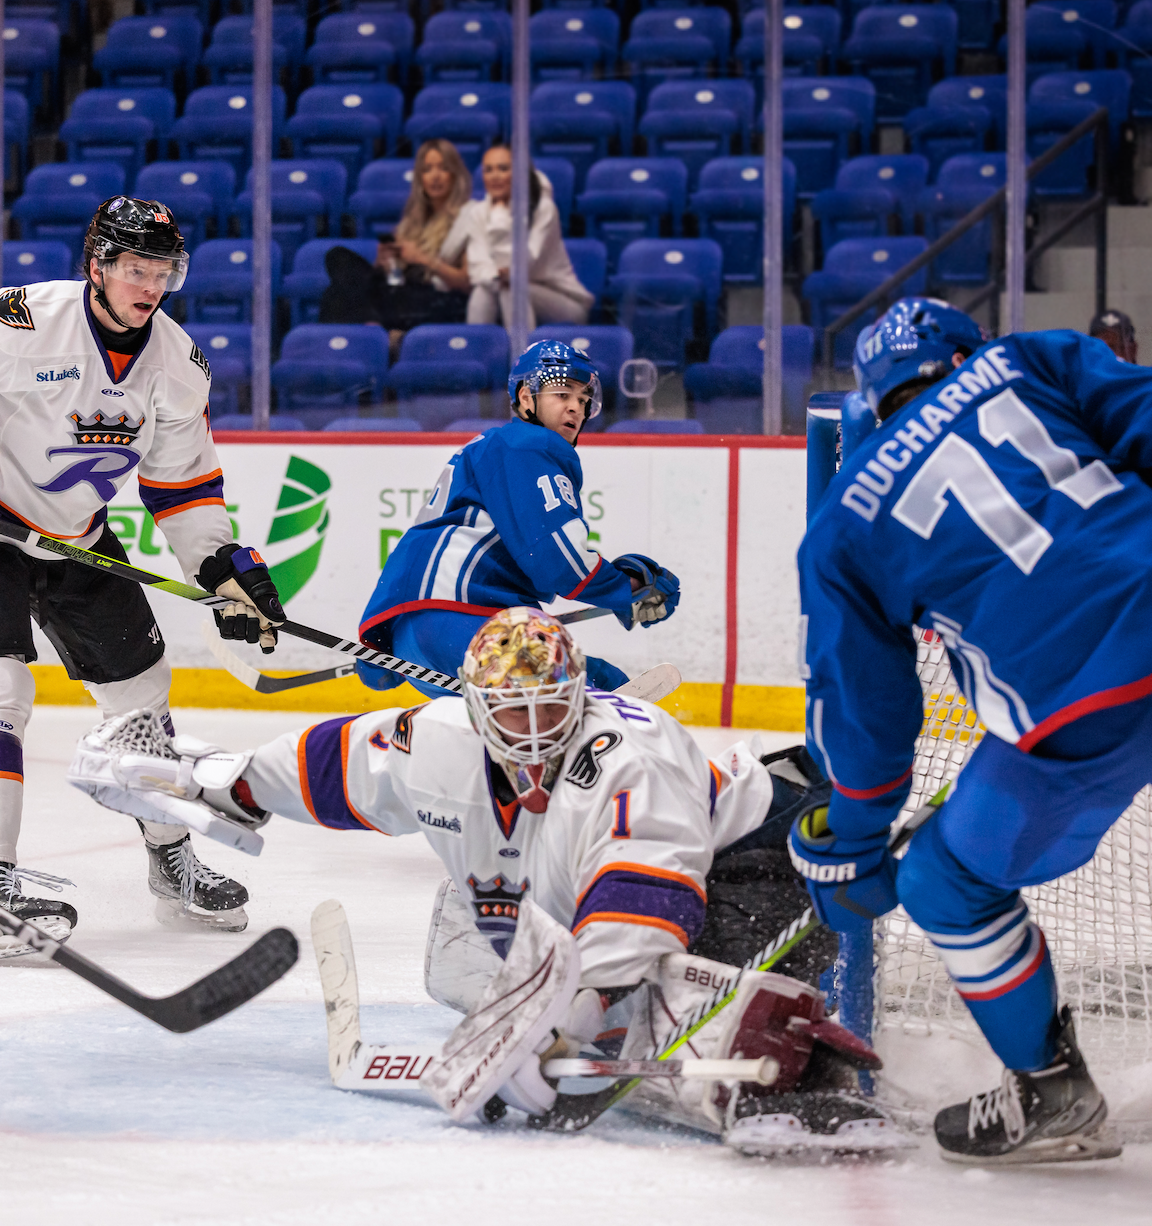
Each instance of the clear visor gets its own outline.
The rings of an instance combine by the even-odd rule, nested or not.
[[[98,261],[98,266],[106,281],[115,281],[145,296],[145,300],[157,299],[164,294],[178,291],[184,284],[188,267],[188,254],[184,253],[174,257],[152,258],[134,254],[121,253],[116,259]]]
[[[473,723],[495,759],[517,765],[539,765],[563,753],[578,731],[583,710],[586,676],[582,670],[577,676],[556,684],[523,689],[517,688],[487,689],[465,682],[465,697]]]

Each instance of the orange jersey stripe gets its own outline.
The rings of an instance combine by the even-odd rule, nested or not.
[[[167,489],[182,489],[194,487],[222,476],[222,469],[218,468],[210,473],[180,482],[160,482],[138,477],[139,484],[152,488]]]
[[[297,751],[298,769],[298,774],[301,790],[301,795],[307,810],[317,823],[323,825],[318,818],[313,805],[307,771],[306,748],[307,738],[315,726],[312,726],[304,731],[299,738]]]
[[[680,926],[661,918],[628,913],[610,912],[595,912],[584,918],[573,930],[573,935],[577,934],[588,925],[595,922],[606,922],[625,923],[658,928],[669,932],[687,948],[689,942],[687,934]]]
[[[8,780],[23,784],[24,780],[22,773],[16,772],[0,771],[0,780]]]
[[[182,505],[156,513],[153,518],[157,523],[173,515],[181,513],[196,507],[205,506],[217,506],[224,507],[226,502],[221,498],[206,498],[191,501]]]
[[[341,759],[343,790],[346,805],[358,822],[367,829],[375,831],[375,827],[362,816],[351,802],[348,790],[348,774],[349,734],[352,723],[350,722],[343,725],[340,732],[341,742]]]

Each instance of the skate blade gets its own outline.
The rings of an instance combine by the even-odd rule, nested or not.
[[[39,965],[57,965],[48,956],[13,937],[3,935],[0,939],[0,962],[17,961]],[[32,922],[53,940],[63,944],[72,935],[72,927],[65,918],[57,916],[33,918]]]
[[[155,917],[162,926],[187,930],[202,930],[207,929],[230,932],[242,932],[248,927],[248,917],[243,907],[225,911],[211,912],[196,907],[186,908],[178,901],[165,898],[156,898]]]
[[[959,1164],[977,1166],[1006,1166],[1113,1159],[1121,1156],[1123,1147],[1109,1128],[1090,1134],[1074,1134],[1064,1137],[1038,1140],[1006,1154],[982,1157],[955,1153],[943,1149],[939,1152],[945,1160]]]
[[[842,1154],[846,1156],[888,1155],[917,1148],[916,1142],[901,1132],[889,1121],[880,1119],[846,1121],[834,1134],[811,1133],[793,1116],[782,1115],[758,1120],[754,1126],[743,1128],[737,1122],[725,1138],[725,1144],[749,1156],[772,1157],[810,1153],[820,1155]]]

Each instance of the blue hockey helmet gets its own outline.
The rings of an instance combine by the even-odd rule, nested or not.
[[[517,358],[511,369],[508,381],[508,390],[513,412],[517,412],[519,387],[526,384],[534,396],[549,384],[562,384],[569,379],[588,385],[590,397],[585,414],[585,422],[597,416],[602,409],[602,390],[596,366],[585,353],[563,342],[556,340],[542,340],[533,343]]]
[[[857,340],[854,356],[854,371],[859,388],[875,413],[889,393],[911,381],[927,379],[934,382],[952,370],[952,355],[958,350],[968,356],[986,340],[981,328],[971,317],[945,301],[926,297],[909,297],[897,301],[880,318],[872,328],[863,330]]]

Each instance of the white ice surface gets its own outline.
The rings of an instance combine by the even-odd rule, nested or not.
[[[494,1128],[456,1128],[433,1108],[340,1092],[328,1083],[322,1002],[308,937],[310,912],[325,897],[342,899],[355,936],[366,1040],[433,1039],[446,1033],[455,1016],[428,1001],[421,988],[424,935],[440,866],[421,840],[324,831],[274,819],[258,860],[199,839],[202,858],[249,886],[251,927],[244,935],[172,931],[154,923],[141,842],[132,821],[101,809],[61,780],[76,737],[94,721],[90,708],[38,708],[26,749],[27,795],[21,862],[74,879],[78,889],[65,891],[82,915],[74,947],[151,995],[169,993],[205,974],[273,925],[288,925],[302,940],[299,965],[257,1001],[193,1035],[171,1036],[60,968],[0,964],[0,1131],[4,1158],[0,1197],[5,1220],[56,1226],[280,1226],[287,1223],[416,1226],[586,1226],[590,1223],[783,1223],[825,1226],[969,1226],[984,1221],[1024,1226],[1148,1221],[1152,1188],[1152,1148],[1131,1144],[1118,1162],[987,1172],[944,1165],[927,1139],[901,1163],[809,1167],[749,1159],[686,1131],[648,1126],[616,1109],[578,1137],[537,1136],[510,1118]],[[238,749],[310,721],[295,713],[177,711],[179,728]],[[696,732],[710,752],[745,734],[715,729]],[[765,734],[765,750],[793,743],[793,734]]]

